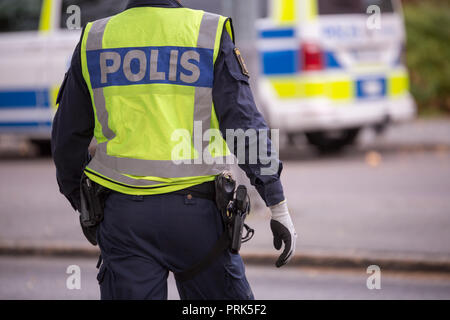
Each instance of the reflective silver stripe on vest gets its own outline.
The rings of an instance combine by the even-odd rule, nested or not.
[[[95,156],[89,164],[89,168],[111,179],[125,184],[137,186],[149,186],[162,183],[161,182],[130,178],[120,173],[139,176],[150,176],[170,178],[214,175],[229,169],[229,164],[233,156],[214,158],[214,164],[207,164],[202,160],[203,152],[209,145],[209,141],[203,141],[202,137],[206,137],[206,132],[210,128],[212,109],[212,88],[195,87],[194,123],[202,123],[202,129],[200,138],[194,139],[194,141],[202,141],[202,146],[193,144],[199,155],[199,159],[192,159],[190,163],[183,162],[178,164],[171,160],[147,160],[116,157],[107,154],[107,143],[115,137],[115,133],[108,126],[109,117],[107,112],[103,88],[93,89],[93,93],[97,118],[102,127],[102,132],[108,141],[98,144]],[[221,16],[209,13],[204,13],[201,23],[196,47],[214,50],[218,25]],[[106,26],[110,18],[106,18],[94,22],[87,37],[86,50],[98,50],[103,48],[103,37]],[[194,126],[194,136],[196,130]]]
[[[106,104],[104,96],[103,88],[93,89],[93,96],[97,118],[100,123],[102,127],[102,132],[105,137],[109,140],[115,137],[115,133],[110,129],[108,125],[109,117],[108,113],[106,109]],[[103,45],[102,42],[105,29],[106,26],[111,17],[108,17],[103,19],[95,21],[92,25],[90,30],[88,36],[86,43],[86,51],[102,49]]]
[[[162,184],[162,182],[142,179],[135,179],[125,176],[110,168],[104,165],[98,160],[96,155],[90,162],[87,167],[115,181],[121,182],[121,183],[133,186],[140,186],[144,187],[158,184]]]
[[[95,50],[102,49],[103,45],[102,43],[104,34],[105,28],[111,17],[107,17],[96,21],[94,22],[93,23],[89,32],[87,41],[86,46],[86,50]]]
[[[202,126],[202,138],[205,137],[206,130],[210,128],[212,108],[212,88],[206,88],[196,87],[195,94],[194,119],[194,124],[201,122]],[[220,16],[215,14],[205,12],[202,19],[197,43],[198,48],[214,49],[215,45],[217,30],[220,18]],[[209,146],[209,139],[195,139],[195,126],[194,128],[193,140],[194,146],[199,155],[199,159],[195,159],[196,167],[202,161],[203,153],[201,152]],[[197,145],[196,141],[202,142],[201,145]]]
[[[192,159],[191,164],[187,163],[176,164],[171,160],[147,160],[127,158],[121,158],[108,155],[103,151],[106,147],[106,142],[98,145],[94,160],[105,167],[110,168],[118,172],[139,176],[152,176],[168,178],[203,176],[217,174],[228,169],[226,162],[223,164],[215,164],[211,165],[203,164],[195,164]],[[98,172],[117,181],[122,182],[122,180],[115,179],[108,174],[104,174],[104,169]],[[97,171],[91,164],[92,160],[88,167],[96,171]],[[141,180],[151,184],[149,180]],[[102,168],[97,165],[97,168],[101,169]]]
[[[200,28],[199,35],[197,41],[197,48],[215,49],[215,43],[218,25],[221,16],[212,13],[204,12],[201,23]]]

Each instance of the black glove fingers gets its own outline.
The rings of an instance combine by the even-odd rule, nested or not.
[[[276,250],[277,250],[281,249],[282,244],[282,240],[280,236],[274,236],[273,243]]]
[[[287,259],[291,256],[292,252],[292,241],[290,235],[286,238],[285,236],[283,239],[284,244],[285,242],[285,246],[283,252],[279,257],[276,263],[277,268],[278,267],[280,267],[285,264],[286,264]]]
[[[287,263],[286,262],[292,254],[292,237],[288,229],[283,225],[279,222],[271,219],[271,227],[274,238],[274,246],[277,250],[281,249],[283,241],[285,245],[283,252],[279,257],[276,262],[276,266],[279,267]]]

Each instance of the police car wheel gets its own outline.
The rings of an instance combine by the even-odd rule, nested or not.
[[[344,147],[350,145],[354,143],[358,135],[360,128],[355,128],[351,129],[342,130],[334,131],[324,131],[310,132],[306,133],[306,137],[309,144],[317,148],[319,151],[324,153],[337,152],[341,151]]]
[[[51,154],[51,144],[50,140],[38,140],[32,139],[30,142],[36,147],[38,152],[40,156],[50,156]]]

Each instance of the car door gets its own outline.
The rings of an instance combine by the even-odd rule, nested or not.
[[[0,132],[8,132],[31,133],[38,135],[49,131],[51,126],[51,115],[49,97],[47,59],[47,37],[39,32],[39,26],[42,0],[1,0],[0,5]]]

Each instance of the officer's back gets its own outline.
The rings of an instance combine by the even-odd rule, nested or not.
[[[226,130],[269,129],[254,103],[248,81],[248,71],[238,49],[233,44],[234,35],[230,19],[215,14],[184,8],[174,0],[133,0],[122,13],[89,23],[85,28],[58,96],[59,109],[55,117],[52,135],[53,153],[60,190],[77,210],[83,212],[93,207],[102,212],[102,219],[90,224],[82,223],[83,231],[92,244],[99,244],[103,261],[98,277],[103,298],[167,299],[167,276],[169,271],[181,274],[204,259],[224,237],[224,222],[215,202],[216,196],[215,179],[228,170],[228,164],[236,152],[235,148],[229,149],[224,138]],[[241,257],[223,249],[217,257],[188,277],[177,277],[177,287],[182,299],[219,298],[252,299],[253,295],[246,279]],[[276,266],[284,265],[293,254],[296,234],[289,216],[280,180],[281,166],[275,152],[271,156],[277,169],[269,174],[265,173],[262,162],[239,164],[272,211],[271,225],[277,249],[285,242],[285,249]],[[90,158],[87,148],[93,135],[98,145],[94,158]],[[88,184],[80,193],[80,180]],[[99,190],[108,190],[99,197]],[[266,136],[266,141],[270,148],[271,141]]]

